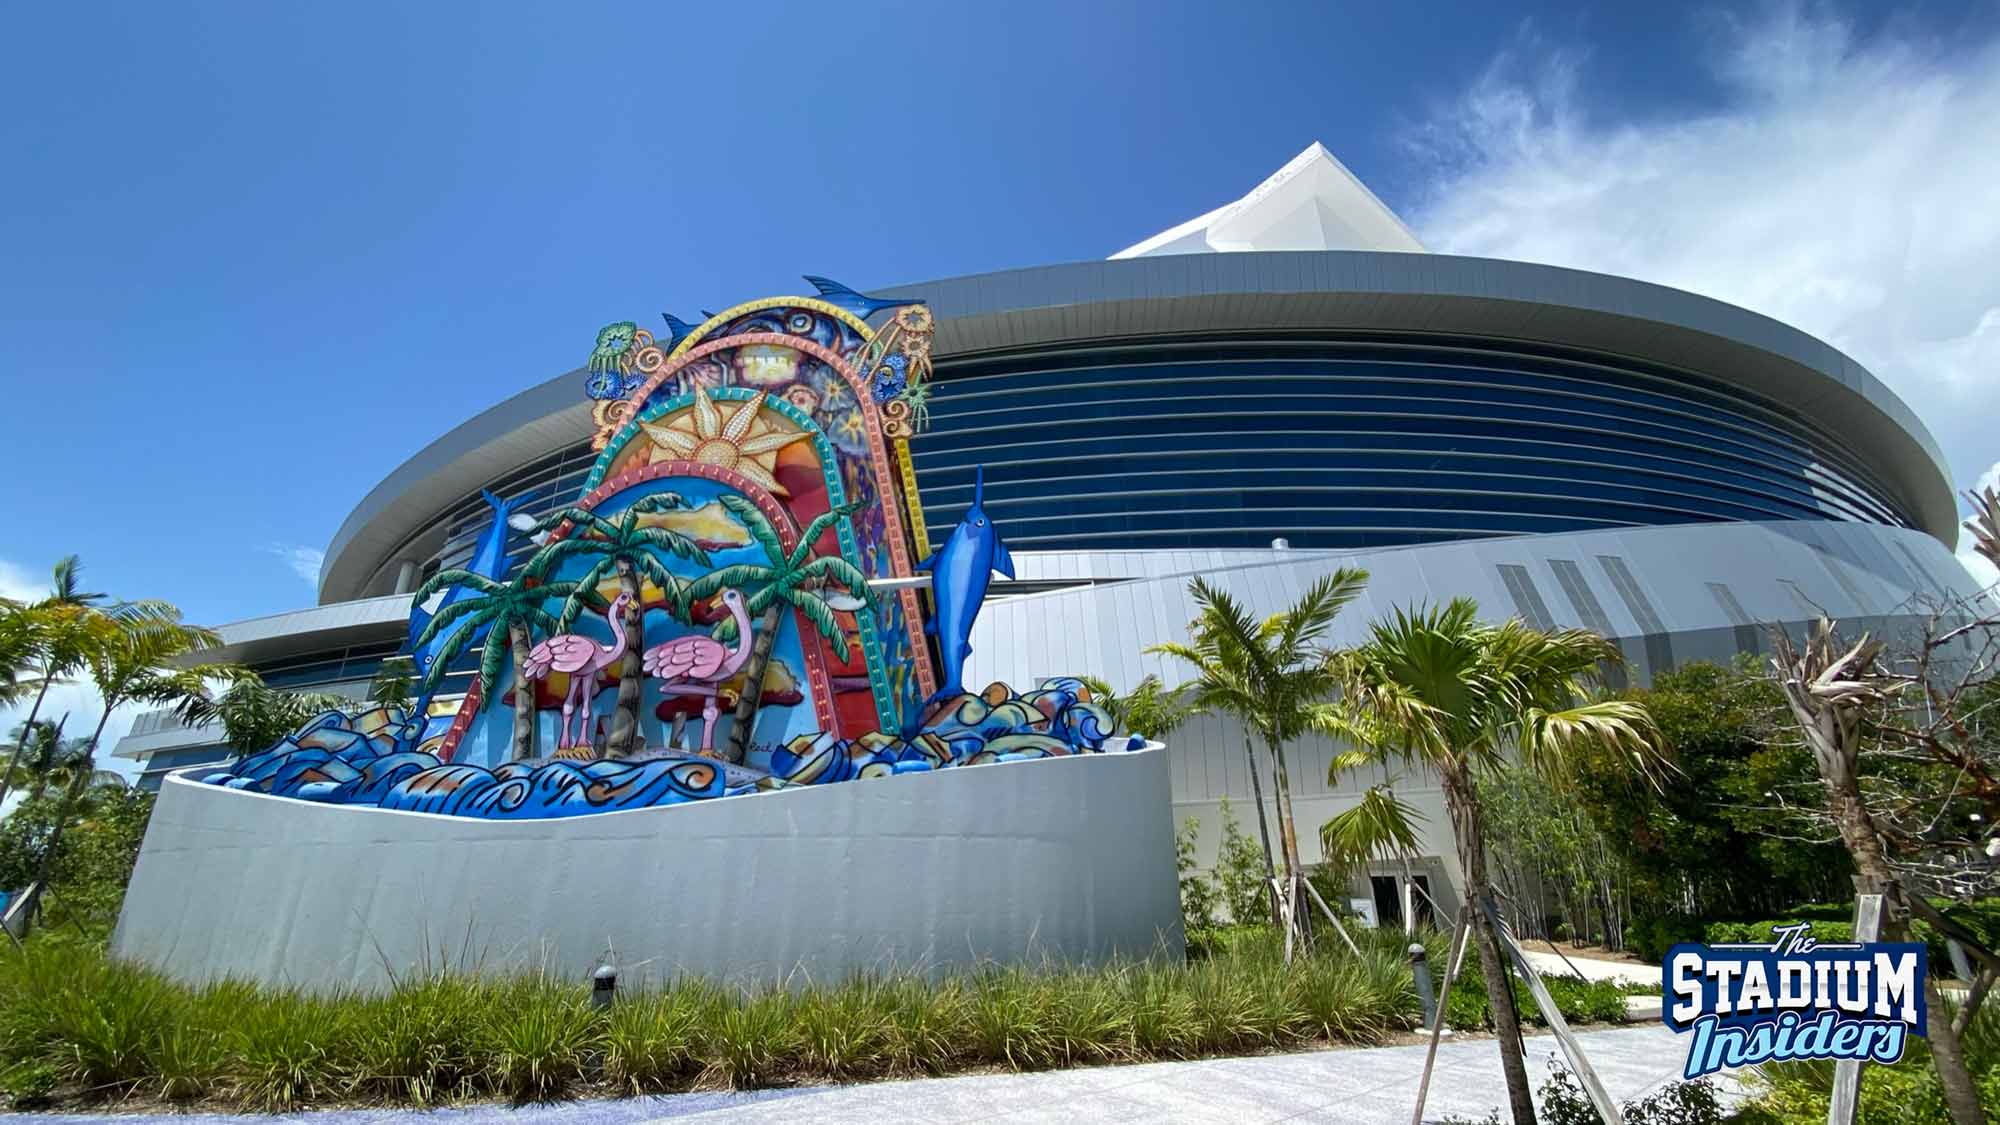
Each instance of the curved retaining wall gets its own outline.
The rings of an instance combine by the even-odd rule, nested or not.
[[[744,983],[837,978],[852,970],[896,966],[929,969],[1048,957],[1083,962],[1182,946],[1167,753],[1154,749],[945,770],[674,806],[537,821],[491,821],[317,804],[168,779],[159,796],[113,941],[113,951],[191,983],[231,977],[316,990],[379,987],[422,963],[497,972],[538,965],[582,981],[608,949],[623,968],[621,985],[685,973]]]

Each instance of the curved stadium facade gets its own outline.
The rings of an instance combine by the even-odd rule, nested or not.
[[[1682,664],[1761,652],[1766,627],[1826,613],[1859,626],[1890,628],[1943,598],[1976,592],[1951,553],[1957,522],[1947,474],[1928,431],[1890,391],[1838,350],[1775,321],[1716,301],[1636,281],[1535,265],[1430,254],[1324,150],[1315,146],[1246,197],[1107,260],[918,283],[885,293],[925,299],[939,319],[930,430],[912,444],[928,524],[948,527],[970,502],[974,467],[985,466],[987,508],[1014,551],[1017,580],[996,582],[974,637],[967,683],[1086,671],[1126,688],[1149,673],[1177,683],[1186,670],[1142,651],[1181,634],[1194,609],[1184,588],[1199,573],[1266,614],[1335,566],[1367,568],[1368,592],[1343,614],[1335,640],[1351,639],[1388,607],[1469,595],[1492,615],[1595,630],[1618,640],[1636,682]],[[362,500],[328,547],[318,607],[226,627],[230,655],[256,665],[274,685],[357,693],[402,640],[410,590],[436,569],[465,561],[491,512],[478,495],[486,487],[534,515],[573,498],[594,459],[581,371],[571,371],[507,399],[421,450]],[[1200,718],[1172,738],[1176,812],[1199,817],[1212,855],[1220,800],[1251,801],[1241,737],[1224,719]],[[145,715],[118,751],[145,760],[145,777],[220,757],[214,734]],[[1301,747],[1299,817],[1322,823],[1381,777],[1326,777],[1334,746]],[[1456,876],[1449,837],[1437,838],[1416,878],[1449,905]],[[1360,875],[1352,892],[1384,915],[1401,910],[1397,868]],[[1445,825],[1441,801],[1417,779],[1398,790]]]

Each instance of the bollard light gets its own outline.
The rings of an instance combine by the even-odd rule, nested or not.
[[[1415,986],[1420,1002],[1426,1028],[1436,1024],[1436,1005],[1431,974],[1425,946],[1421,943],[1412,942],[1408,948]]]
[[[591,1000],[592,1008],[607,1009],[614,1003],[618,973],[613,965],[606,963],[597,968],[593,974]]]

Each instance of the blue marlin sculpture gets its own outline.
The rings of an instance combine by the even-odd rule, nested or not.
[[[976,468],[974,501],[943,545],[917,568],[931,572],[936,614],[925,630],[935,635],[944,677],[937,692],[926,701],[924,709],[963,693],[963,666],[972,649],[968,640],[994,570],[1011,579],[1015,574],[1013,560],[994,525],[983,511],[983,466]]]
[[[902,299],[881,299],[867,296],[847,286],[823,277],[804,275],[804,279],[814,286],[823,300],[854,314],[864,320],[882,310],[926,303],[922,300]]]
[[[669,329],[669,337],[664,346],[665,350],[670,352],[699,327],[699,323],[689,323],[672,314],[663,313],[662,316]]]
[[[494,511],[493,519],[479,539],[473,557],[464,569],[486,578],[500,580],[506,567],[506,548],[512,529],[509,522],[512,504],[483,489],[481,495]],[[420,606],[412,606],[407,643],[419,680],[425,675],[448,639],[449,630],[443,630],[419,651],[414,644],[438,612],[473,595],[473,591],[462,585],[453,585],[447,589],[434,609],[427,610]],[[471,640],[477,645],[487,630],[481,626]],[[416,711],[421,714],[427,697],[419,701]]]

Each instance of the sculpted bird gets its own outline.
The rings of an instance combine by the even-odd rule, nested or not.
[[[644,672],[663,681],[662,688],[664,696],[704,696],[701,753],[713,757],[714,724],[720,712],[716,697],[720,685],[740,670],[750,654],[750,622],[743,595],[735,589],[726,589],[720,597],[736,624],[734,645],[727,646],[704,634],[682,636],[650,648],[643,655]]]
[[[569,685],[562,709],[563,718],[558,740],[558,757],[575,757],[580,755],[566,752],[581,748],[586,757],[590,749],[587,736],[590,726],[598,673],[618,660],[624,649],[626,637],[623,615],[632,598],[622,591],[612,602],[605,614],[614,640],[607,646],[584,634],[560,634],[544,640],[532,649],[523,667],[526,678],[532,681],[544,679],[552,670],[569,674]],[[576,733],[572,734],[572,720],[581,704],[581,722],[576,724]]]

